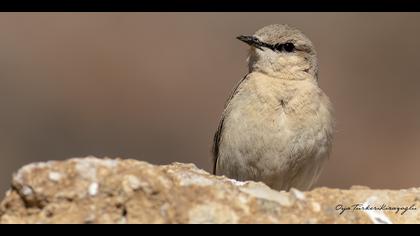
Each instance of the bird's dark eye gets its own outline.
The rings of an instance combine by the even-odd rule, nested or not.
[[[282,44],[276,44],[274,45],[274,49],[281,52],[281,51],[292,52],[295,50],[295,47],[293,43],[286,43]]]
[[[295,48],[294,44],[292,43],[286,43],[283,45],[283,49],[287,52],[293,52]]]

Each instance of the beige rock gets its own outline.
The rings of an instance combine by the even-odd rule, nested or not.
[[[251,182],[241,182],[218,176],[213,176],[191,164],[174,163],[170,165],[158,166],[135,160],[109,159],[99,159],[92,157],[71,159],[66,161],[55,161],[31,164],[22,168],[14,175],[11,188],[0,205],[0,223],[212,223],[420,223],[420,215],[417,209],[420,197],[420,188],[415,188],[404,190],[373,190],[360,186],[347,190],[319,188],[309,192],[302,192],[293,188],[290,192],[278,192],[261,183]],[[384,210],[363,210],[362,207],[381,207],[382,203],[389,208]],[[360,204],[358,208],[354,210],[354,204]],[[350,208],[341,214],[342,209]],[[392,210],[388,207],[401,207]],[[404,207],[412,207],[405,211]]]

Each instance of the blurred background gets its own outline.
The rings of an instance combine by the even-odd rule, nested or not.
[[[157,164],[176,162],[191,162],[207,171],[211,171],[211,151],[212,141],[225,101],[233,87],[246,73],[247,46],[234,38],[241,34],[251,34],[262,26],[274,23],[286,23],[302,30],[314,43],[318,52],[320,67],[320,85],[332,100],[336,111],[337,128],[332,155],[317,186],[348,188],[353,185],[365,185],[375,188],[393,189],[420,186],[420,28],[420,13],[12,13],[0,13],[0,193],[4,193],[9,186],[12,173],[26,163],[86,156],[135,158]]]

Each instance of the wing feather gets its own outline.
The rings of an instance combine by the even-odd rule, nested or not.
[[[240,86],[248,77],[248,73],[239,81],[232,91],[231,94],[227,100],[225,104],[224,108],[218,128],[214,136],[213,143],[212,151],[213,155],[213,174],[216,174],[216,170],[217,162],[219,154],[219,147],[221,138],[223,134],[223,131],[224,121],[226,113],[226,109],[229,103],[232,99],[237,93]]]

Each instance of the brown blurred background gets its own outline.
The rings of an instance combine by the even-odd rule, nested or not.
[[[374,188],[406,188],[420,185],[420,62],[420,13],[76,13],[0,13],[0,193],[7,189],[13,172],[23,165],[31,162],[90,155],[133,158],[159,164],[177,162],[194,162],[199,168],[211,170],[211,143],[224,103],[232,88],[246,73],[246,45],[234,38],[241,34],[250,34],[262,26],[274,23],[287,23],[303,30],[313,41],[318,51],[320,64],[320,85],[333,101],[336,110],[337,128],[332,156],[318,184],[322,186],[347,188],[352,185],[367,185]]]

